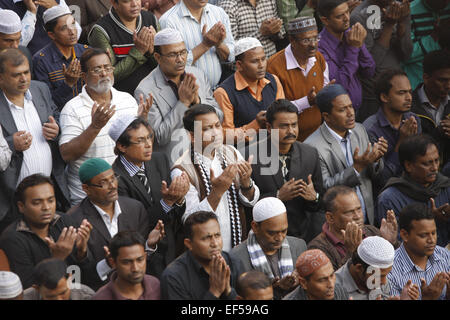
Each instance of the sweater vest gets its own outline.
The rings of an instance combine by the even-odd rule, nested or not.
[[[285,50],[282,50],[271,57],[268,62],[267,71],[278,76],[283,87],[286,99],[293,101],[306,96],[314,85],[316,94],[323,88],[324,72],[326,68],[326,62],[321,53],[317,51],[315,56],[316,62],[305,78],[302,71],[298,68],[287,70],[286,63]],[[322,122],[322,119],[320,111],[316,105],[315,105],[301,112],[298,117],[299,133],[298,140],[302,142],[320,126]]]
[[[233,106],[234,116],[234,125],[238,128],[253,121],[258,113],[263,110],[266,110],[271,103],[275,100],[277,92],[277,85],[274,77],[270,74],[266,72],[265,78],[271,81],[269,84],[265,85],[262,91],[262,101],[257,101],[246,88],[239,90],[236,89],[236,83],[234,74],[229,77],[220,85],[226,92],[230,101]]]
[[[109,40],[111,46],[116,57],[116,63],[127,57],[130,50],[135,47],[133,39],[133,35],[123,24],[118,16],[112,8],[108,15],[103,17],[97,22],[96,26],[100,28]],[[128,77],[119,81],[115,82],[114,86],[117,90],[127,92],[134,96],[134,91],[142,79],[148,75],[156,66],[153,59],[149,58],[145,63],[140,66]],[[137,20],[136,34],[145,26],[148,27],[152,26],[157,30],[156,18],[150,13],[146,11],[142,11]]]

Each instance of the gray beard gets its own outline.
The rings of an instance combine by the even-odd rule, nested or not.
[[[88,88],[94,91],[99,94],[102,94],[110,91],[114,83],[114,80],[109,79],[111,78],[106,78],[109,80],[107,81],[103,80],[99,80],[96,85],[87,85]]]

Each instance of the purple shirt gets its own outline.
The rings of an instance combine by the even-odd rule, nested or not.
[[[335,79],[337,83],[342,85],[348,92],[355,110],[360,108],[362,101],[362,93],[361,86],[358,75],[364,78],[374,77],[376,65],[371,55],[364,44],[359,48],[348,45],[345,41],[341,41],[334,36],[325,28],[320,33],[320,40],[318,45],[318,49],[324,57],[329,67],[329,79]],[[349,30],[345,32],[343,40],[345,35]]]

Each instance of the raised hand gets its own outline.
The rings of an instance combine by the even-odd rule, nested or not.
[[[53,117],[54,116],[49,116],[49,122],[44,123],[43,126],[43,136],[44,136],[46,140],[52,140],[56,138],[58,136],[59,132],[59,127],[56,121]]]
[[[449,221],[450,215],[450,205],[447,203],[437,208],[436,207],[435,202],[433,198],[430,198],[431,205],[431,209],[433,214],[436,218],[437,219],[443,222],[445,222]]]
[[[13,141],[15,150],[20,152],[23,151],[27,150],[31,145],[33,137],[30,132],[22,131],[18,131],[13,134]]]
[[[66,84],[70,87],[72,87],[75,85],[82,75],[81,65],[79,60],[77,59],[73,59],[67,67],[63,63],[62,68],[64,76],[64,80]]]
[[[214,173],[212,169],[210,169],[210,177],[212,188],[212,189],[211,193],[215,192],[220,196],[224,194],[230,187],[234,181],[235,178],[239,171],[238,167],[236,164],[232,164],[227,166],[220,176],[216,177],[215,178]]]
[[[396,1],[391,1],[391,2],[387,8],[382,8],[383,14],[383,19],[388,23],[394,24],[399,21],[404,13],[404,9],[403,9],[402,5],[403,4]],[[409,8],[409,4],[408,2],[408,6]]]
[[[278,18],[273,17],[262,21],[262,22],[260,26],[259,31],[263,36],[268,36],[276,34],[281,30],[282,24],[282,20]]]
[[[282,278],[276,277],[273,282],[272,285],[273,287],[277,287],[285,291],[290,291],[294,289],[299,284],[298,279],[293,273]]]
[[[425,279],[421,278],[421,286],[422,300],[437,300],[440,296],[441,295],[445,285],[446,285],[449,280],[449,276],[447,273],[443,272],[438,272],[434,277],[429,285],[427,285]]]
[[[65,260],[71,253],[73,249],[77,236],[77,229],[71,226],[69,228],[65,227],[62,231],[56,243],[49,237],[45,237],[44,240],[50,249],[53,257],[58,259]]]
[[[381,236],[392,244],[394,245],[397,241],[398,231],[398,227],[397,222],[394,211],[393,210],[389,210],[388,209],[386,218],[383,218],[381,222],[380,229]]]
[[[413,284],[411,280],[408,280],[404,287],[403,288],[400,296],[400,300],[418,300],[420,296],[419,287],[415,284]]]
[[[346,37],[347,43],[352,46],[359,48],[364,44],[364,41],[367,35],[367,32],[365,28],[358,22],[357,23],[353,25],[349,31],[347,32]]]
[[[50,8],[58,5],[58,3],[54,0],[34,0],[35,5],[38,5],[44,7],[45,9],[49,9]]]
[[[77,248],[77,252],[79,260],[80,260],[86,256],[87,252],[88,245],[88,241],[90,236],[90,232],[92,231],[93,227],[89,222],[87,219],[84,219],[81,224],[79,228],[77,230],[77,236],[75,244]]]
[[[346,230],[341,230],[344,240],[344,245],[349,253],[354,253],[357,248],[362,241],[362,230],[354,221],[347,223]]]
[[[418,125],[415,117],[411,115],[411,117],[405,120],[403,120],[401,125],[399,129],[399,133],[400,135],[399,139],[404,139],[409,136],[413,135],[417,133]]]
[[[450,117],[448,116],[441,120],[440,125],[439,125],[442,131],[447,138],[450,138]]]
[[[198,97],[198,86],[196,83],[196,79],[194,75],[189,73],[186,73],[184,78],[181,82],[178,88],[178,91],[179,99],[182,103],[188,107],[195,102]]]
[[[309,105],[311,106],[315,105],[316,101],[315,102],[316,95],[315,86],[313,86],[308,93],[307,97]]]
[[[305,182],[301,179],[299,181],[302,188],[300,192],[300,196],[306,200],[309,201],[315,201],[317,196],[317,193],[314,187],[314,185],[312,181],[312,176],[310,173],[307,178],[307,183]]]
[[[150,28],[148,27],[142,27],[138,34],[134,30],[133,37],[133,42],[135,46],[135,47],[140,53],[144,55],[149,49],[149,43],[153,43],[154,35],[152,40],[152,32]]]
[[[170,206],[173,206],[174,203],[178,203],[182,201],[189,190],[190,184],[187,174],[184,171],[181,176],[175,177],[172,181],[169,188],[167,182],[163,180],[161,186],[161,191],[162,197],[165,203]]]
[[[211,260],[209,264],[209,283],[210,285],[209,290],[214,296],[218,298],[224,293],[227,295],[231,292],[230,279],[230,274],[231,274],[229,266],[226,263],[224,259],[221,255],[214,255]]]
[[[149,29],[150,35],[148,40],[148,44],[147,51],[150,55],[153,54],[154,50],[154,40],[156,33],[156,31],[153,26],[150,26]]]
[[[148,120],[148,114],[153,103],[153,97],[151,93],[150,92],[144,102],[144,97],[142,93],[141,93],[139,97],[138,116],[143,119]]]
[[[223,40],[223,33],[222,24],[220,21],[215,24],[207,31],[206,30],[206,24],[203,26],[202,31],[203,40],[202,41],[205,46],[211,48],[209,47],[218,46]]]
[[[115,113],[115,105],[112,105],[103,103],[99,105],[97,102],[94,102],[91,113],[92,120],[91,125],[96,129],[100,130],[105,126]]]
[[[258,124],[261,129],[265,129],[266,127],[266,112],[267,111],[263,110],[259,112],[258,112],[256,116],[256,120]]]
[[[236,164],[238,168],[239,176],[239,180],[241,185],[244,189],[248,189],[251,183],[251,178],[252,170],[251,163],[254,157],[253,155],[250,155],[248,161],[241,161]]]
[[[158,221],[154,229],[150,232],[148,236],[147,243],[150,248],[155,249],[155,248],[157,244],[165,235],[164,224],[162,220],[158,220]]]
[[[283,184],[283,186],[279,189],[278,194],[277,196],[280,200],[285,201],[291,200],[302,195],[303,189],[302,180],[295,180],[293,177],[292,179]]]
[[[359,149],[360,148],[356,147],[353,155],[353,166],[359,173],[369,165],[377,161],[384,155],[384,151],[387,147],[383,141],[381,144],[380,140],[373,145],[373,149],[371,143],[369,143],[365,152],[361,155],[359,155]]]

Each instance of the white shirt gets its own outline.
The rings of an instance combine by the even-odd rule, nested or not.
[[[209,211],[213,212],[217,215],[223,242],[223,250],[229,252],[232,248],[232,243],[231,228],[227,192],[224,193],[216,210],[213,210],[206,197],[200,202],[200,195],[196,188],[191,183],[189,190],[185,197],[186,201],[186,209],[182,218],[184,222],[187,217],[193,213],[199,211]],[[216,154],[212,160],[201,155],[199,156],[203,162],[206,172],[209,172],[210,168],[212,168],[215,177],[220,176],[223,172],[220,160]],[[260,193],[259,189],[254,183],[254,196],[252,201],[248,200],[239,189],[239,197],[242,203],[246,206],[253,207],[259,199]],[[176,177],[181,175],[182,171],[176,167],[171,173],[171,177],[172,181]],[[234,147],[239,161],[244,160],[241,154]]]
[[[24,100],[24,106],[20,107],[9,101],[5,94],[4,95],[9,107],[16,126],[18,131],[25,131],[31,133],[32,137],[32,142],[29,148],[23,152],[23,160],[16,187],[24,178],[33,174],[40,173],[47,176],[50,176],[52,171],[52,153],[49,145],[43,134],[42,122],[32,100],[31,92],[28,90],[25,95]]]
[[[0,125],[0,171],[4,171],[9,165],[11,159],[12,151],[11,151],[7,142],[3,135],[3,131]]]
[[[68,187],[70,192],[71,204],[74,205],[78,204],[86,195],[82,189],[78,174],[79,168],[83,162],[91,158],[102,158],[110,164],[114,162],[116,156],[114,153],[115,142],[108,136],[108,130],[117,117],[127,114],[137,115],[138,107],[136,100],[130,94],[111,88],[112,96],[111,105],[115,105],[115,114],[101,130],[85,154],[76,160],[69,162],[67,169]],[[67,143],[81,134],[88,128],[91,123],[92,117],[91,113],[94,102],[88,94],[86,90],[86,86],[83,86],[82,92],[77,96],[67,102],[61,112],[60,119],[61,137],[60,135],[59,145]]]
[[[308,59],[306,69],[302,68],[299,64],[292,51],[290,43],[285,50],[286,66],[287,70],[297,69],[296,68],[300,69],[305,77],[306,77],[313,66],[315,65],[316,59],[315,57],[311,57]],[[307,95],[301,98],[290,102],[292,102],[298,109],[299,114],[304,110],[311,107],[308,100]],[[323,88],[329,83],[329,72],[328,65],[325,61],[326,67],[323,75],[324,77]],[[316,88],[316,93],[318,92],[318,88]]]

